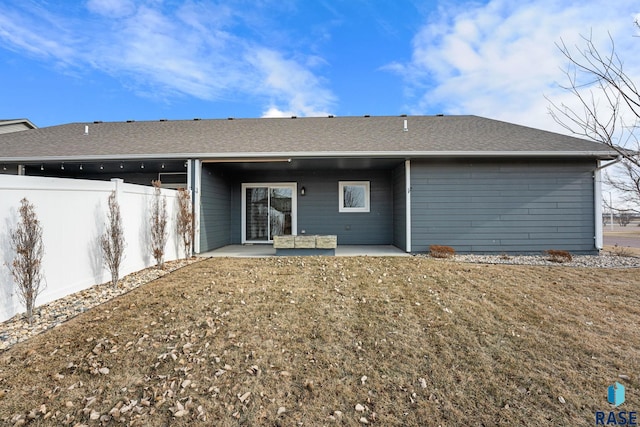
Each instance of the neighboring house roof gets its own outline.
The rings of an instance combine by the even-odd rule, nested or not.
[[[0,119],[0,134],[9,133],[25,130],[33,129],[37,128],[32,122],[27,119]]]
[[[475,116],[366,116],[362,117],[324,117],[150,121],[74,123],[37,129],[0,136],[0,161],[79,160],[165,158],[206,158],[289,157],[382,157],[387,156],[426,157],[449,156],[584,156],[600,158],[616,157],[614,152],[605,145],[560,134]],[[406,119],[407,131],[403,130]]]

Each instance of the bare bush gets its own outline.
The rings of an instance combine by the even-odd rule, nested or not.
[[[161,193],[161,184],[160,180],[153,180],[152,184],[154,188],[154,193],[151,214],[151,251],[153,256],[156,261],[158,268],[163,268],[164,264],[164,255],[166,243],[168,238],[167,227],[167,219],[166,198]]]
[[[616,243],[613,247],[611,251],[612,255],[623,257],[627,257],[632,256],[632,252],[629,247],[626,247],[620,246]]]
[[[430,245],[429,250],[429,256],[436,258],[450,258],[455,255],[455,249],[449,246],[435,245]]]
[[[42,270],[42,259],[44,252],[42,237],[42,228],[35,212],[34,205],[23,197],[19,210],[20,220],[16,228],[10,231],[10,245],[16,256],[10,265],[11,274],[18,287],[18,293],[20,300],[26,305],[26,313],[29,323],[33,323],[33,311],[37,297],[44,288]]]
[[[622,211],[618,214],[617,219],[618,223],[620,226],[625,227],[631,222],[632,216],[630,212],[626,211]]]
[[[112,280],[112,284],[115,288],[119,279],[120,266],[124,256],[124,250],[125,244],[123,227],[119,203],[118,203],[115,190],[108,197],[108,202],[107,223],[105,232],[100,239],[100,245],[106,265],[111,274]]]
[[[547,260],[554,262],[561,263],[565,262],[569,262],[572,260],[572,256],[569,251],[563,250],[555,250],[551,249],[543,252],[544,254],[548,256]]]
[[[191,247],[193,240],[193,216],[191,198],[190,192],[188,190],[180,188],[178,191],[177,229],[178,235],[181,239],[185,256],[185,258],[189,258],[191,255]]]

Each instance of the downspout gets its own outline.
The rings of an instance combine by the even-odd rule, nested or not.
[[[622,156],[618,156],[615,160],[600,166],[600,162],[598,159],[598,166],[594,171],[594,204],[595,226],[595,234],[594,238],[595,242],[595,248],[599,251],[603,249],[603,235],[602,212],[602,191],[601,170],[618,163],[623,159]]]

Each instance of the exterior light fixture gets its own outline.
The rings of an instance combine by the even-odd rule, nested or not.
[[[124,165],[121,161],[120,165],[120,169],[123,169],[124,167]]]
[[[300,190],[300,194],[301,196],[305,196],[306,192],[306,189],[303,185]]]
[[[44,166],[45,165],[41,164],[40,169],[42,171],[44,171]]]
[[[6,165],[3,165],[3,171],[6,171],[7,169]]]
[[[143,169],[144,169],[144,163],[141,163],[141,164],[140,168]]]
[[[163,169],[165,168],[165,164],[163,162],[161,165],[162,170]]]
[[[61,170],[62,170],[66,169],[64,167],[64,163],[61,163]]]
[[[82,170],[83,170],[83,166],[84,165],[80,164],[79,169]]]
[[[100,170],[103,170],[104,168],[103,164],[100,164]]]

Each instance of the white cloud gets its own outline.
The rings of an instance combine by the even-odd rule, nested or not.
[[[16,8],[9,7],[0,5],[0,38],[3,42],[4,47],[20,53],[24,53],[48,60],[52,60],[57,64],[70,64],[76,55],[72,46],[75,41],[73,37],[67,29],[59,25],[54,16],[50,15],[47,11],[34,4],[32,8],[32,16],[21,15]]]
[[[18,52],[26,51],[46,61],[60,62],[83,69],[89,66],[113,76],[141,95],[169,99],[175,96],[188,96],[210,101],[240,97],[254,99],[257,104],[263,103],[266,110],[272,107],[289,110],[298,115],[313,115],[327,110],[335,100],[325,81],[314,73],[325,62],[316,56],[287,51],[276,46],[266,46],[246,25],[257,25],[258,6],[245,13],[241,8],[208,2],[187,1],[179,5],[151,0],[135,2],[128,0],[90,0],[85,4],[90,13],[90,26],[86,20],[77,20],[61,10],[52,13],[38,7],[34,12],[28,6],[12,8],[0,6],[0,43]],[[265,3],[260,7],[270,7]]]
[[[292,111],[285,111],[281,110],[277,107],[272,105],[266,110],[262,113],[262,117],[265,118],[286,118],[294,116],[296,114]]]
[[[591,31],[598,45],[607,51],[608,30],[617,41],[616,48],[625,61],[625,70],[640,77],[640,65],[634,53],[640,46],[640,40],[631,36],[637,32],[632,23],[638,7],[629,0],[623,0],[612,7],[610,2],[595,0],[577,3],[558,2],[551,0],[532,2],[514,2],[507,0],[490,0],[487,4],[472,6],[467,4],[456,9],[440,9],[414,37],[412,58],[409,62],[389,64],[386,68],[403,76],[406,82],[410,109],[415,113],[475,114],[557,131],[561,129],[548,115],[549,102],[545,99],[545,95],[557,102],[572,102],[571,97],[557,85],[568,83],[562,71],[569,64],[554,45],[562,39],[570,46],[580,45],[580,35],[588,35]]]
[[[334,97],[329,90],[323,89],[321,80],[297,61],[285,58],[278,52],[267,49],[257,49],[250,53],[249,61],[258,71],[261,76],[259,80],[262,86],[260,91],[272,97],[272,103],[268,111],[282,113],[281,107],[275,107],[279,103],[284,103],[287,110],[286,114],[293,112],[307,116],[318,116],[329,115],[328,110],[334,101]]]
[[[129,15],[135,11],[135,4],[130,0],[89,0],[87,3],[87,9],[91,12],[110,17],[121,17]]]

